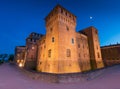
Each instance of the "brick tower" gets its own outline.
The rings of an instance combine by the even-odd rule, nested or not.
[[[76,16],[75,16],[64,8],[59,5],[57,5],[48,15],[45,19],[46,23],[46,38],[45,42],[46,46],[45,53],[45,58],[42,62],[43,64],[40,71],[38,67],[38,69],[39,71],[53,73],[68,73],[77,72],[81,72],[79,66],[77,58],[76,47],[76,30],[75,32],[76,24]]]
[[[37,52],[38,48],[37,45],[37,41],[44,35],[40,34],[37,33],[33,32],[32,32],[29,36],[28,38],[27,36],[26,43],[26,56],[25,60],[26,58],[25,62],[25,66],[23,66],[27,69],[35,69],[37,64]]]
[[[92,69],[97,69],[105,67],[104,66],[101,54],[101,51],[99,42],[98,33],[97,29],[91,26],[92,27],[89,27],[84,30],[83,29],[83,33],[87,35],[88,39],[89,49],[90,56],[91,66]]]

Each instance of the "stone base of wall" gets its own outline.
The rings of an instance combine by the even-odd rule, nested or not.
[[[39,80],[52,83],[68,83],[79,82],[83,82],[88,81],[95,78],[99,76],[103,73],[104,73],[104,70],[106,69],[101,69],[93,71],[86,72],[82,73],[75,73],[61,74],[56,74],[46,73],[38,72],[30,70],[21,69],[22,72],[27,76],[33,79],[38,80]]]
[[[26,69],[34,69],[35,71],[36,67],[36,61],[26,61],[24,67]]]
[[[106,60],[105,62],[104,60],[105,66],[110,66],[118,64],[120,64],[120,60]]]

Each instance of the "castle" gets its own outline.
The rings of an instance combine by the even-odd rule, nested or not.
[[[37,69],[37,71],[43,72],[60,74],[63,73],[74,73],[92,70],[95,69],[103,68],[104,66],[103,60],[102,59],[101,52],[98,35],[98,32],[96,28],[92,26],[82,30],[78,32],[76,32],[76,16],[64,8],[60,5],[55,6],[53,9],[48,15],[45,19],[46,29],[46,34],[44,35],[32,32],[26,40],[26,45],[25,47],[26,51],[24,54],[25,56],[23,61],[22,66],[28,69]],[[15,57],[17,61],[22,59],[17,59],[17,57]],[[16,61],[18,65],[19,64],[22,62],[18,62]],[[16,54],[15,56],[17,56],[17,52]]]

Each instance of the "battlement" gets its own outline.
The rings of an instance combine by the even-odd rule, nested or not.
[[[50,21],[52,17],[53,18],[58,19],[56,18],[61,19],[62,19],[67,22],[72,22],[70,21],[71,19],[73,23],[74,21],[76,24],[76,16],[70,12],[60,5],[58,3],[58,5],[51,10],[51,11],[45,18],[46,23]],[[65,18],[63,16],[67,17]],[[65,19],[68,18],[70,19],[68,20],[69,19]]]

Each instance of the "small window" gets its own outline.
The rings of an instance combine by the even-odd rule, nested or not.
[[[65,13],[67,17],[67,12],[65,12]]]
[[[72,37],[72,44],[74,44],[74,39]]]
[[[78,48],[80,48],[80,44],[78,44]]]
[[[70,57],[71,56],[71,52],[70,49],[65,50],[68,51],[66,53],[67,55],[65,56]]]
[[[51,49],[49,49],[48,52],[48,57],[51,57]]]
[[[63,13],[63,9],[61,9],[61,13]]]
[[[54,31],[53,30],[53,28],[50,28],[50,32]]]
[[[53,36],[52,38],[52,42],[56,41],[55,40]]]
[[[67,31],[69,31],[69,27],[67,25],[66,27]]]

